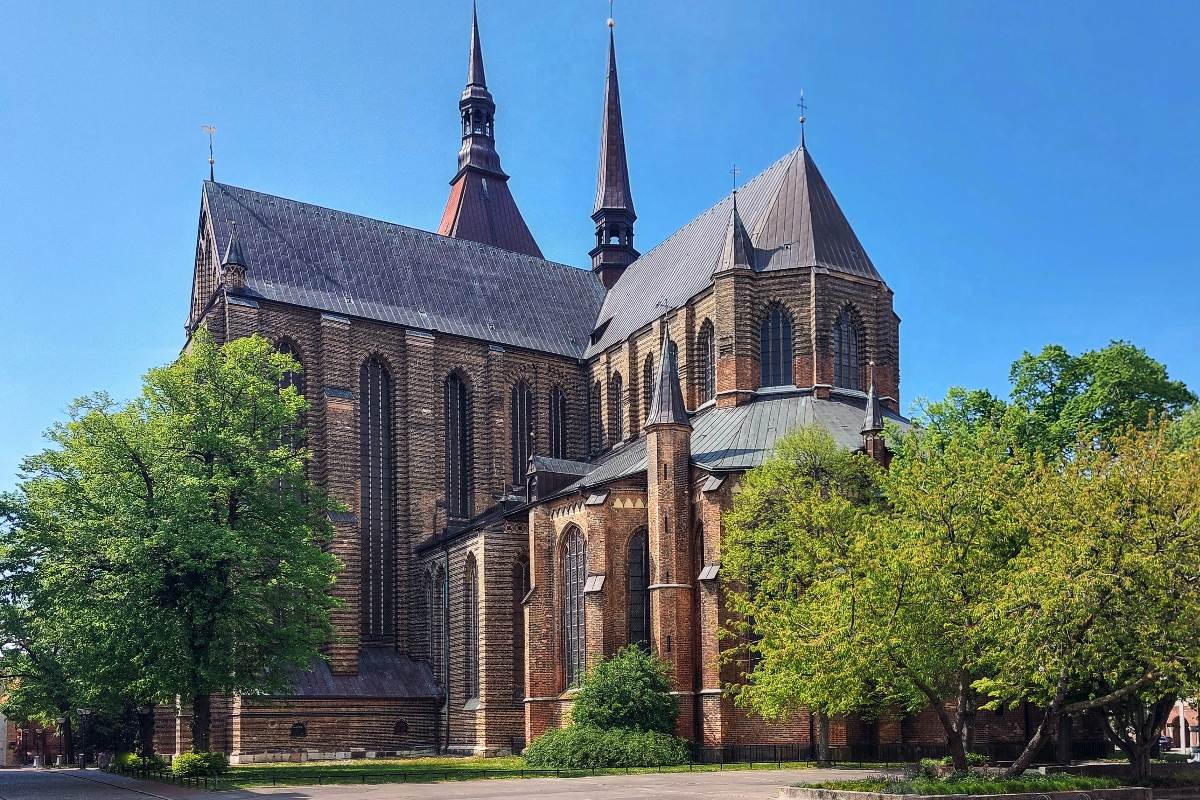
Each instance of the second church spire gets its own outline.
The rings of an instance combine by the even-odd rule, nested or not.
[[[636,217],[629,181],[616,62],[613,20],[609,19],[610,37],[602,123],[601,143],[595,203],[592,218],[596,226],[596,244],[589,254],[592,258],[594,272],[606,288],[611,288],[626,268],[639,255],[634,246],[634,224]]]

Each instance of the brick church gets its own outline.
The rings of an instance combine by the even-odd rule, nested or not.
[[[577,681],[590,664],[629,643],[642,643],[668,661],[679,700],[679,733],[707,746],[808,742],[811,719],[769,725],[733,706],[722,689],[738,677],[735,665],[719,666],[720,630],[726,622],[720,564],[722,518],[742,473],[764,461],[779,438],[799,426],[820,425],[845,447],[887,460],[881,429],[899,417],[899,326],[891,291],[862,246],[805,146],[793,150],[644,254],[638,252],[612,29],[609,34],[590,270],[547,261],[520,211],[497,151],[496,103],[488,88],[477,20],[472,20],[467,83],[460,98],[462,144],[439,229],[430,232],[207,180],[202,188],[188,335],[204,326],[221,342],[258,332],[302,365],[295,384],[307,397],[312,476],[351,510],[334,518],[334,550],[342,561],[335,639],[286,696],[216,698],[212,744],[241,762],[284,757],[436,751],[491,754],[510,751],[564,720]],[[920,735],[920,720],[834,725],[833,743],[900,741]],[[188,708],[159,709],[158,749],[177,753],[190,747]]]

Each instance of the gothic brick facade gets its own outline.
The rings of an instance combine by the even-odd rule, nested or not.
[[[633,249],[633,211],[616,74],[615,44],[610,35],[591,272],[545,261],[517,208],[495,149],[495,103],[487,88],[477,22],[473,22],[459,166],[437,235],[211,181],[202,194],[188,334],[205,327],[220,341],[261,333],[300,361],[309,409],[304,432],[312,478],[350,509],[334,515],[333,551],[341,561],[334,639],[287,696],[214,698],[212,742],[236,761],[387,754],[431,750],[483,754],[505,753],[565,720],[575,682],[586,666],[634,641],[666,658],[680,706],[678,733],[706,746],[812,742],[813,722],[807,715],[769,724],[735,707],[725,692],[743,666],[722,662],[720,631],[730,623],[719,572],[723,519],[741,475],[767,457],[778,438],[800,425],[822,425],[841,445],[887,460],[879,433],[885,419],[904,426],[899,410],[899,327],[891,291],[873,266],[805,147],[793,151],[643,256]],[[834,722],[830,742],[845,744],[941,739],[918,718]],[[156,711],[156,746],[164,752],[185,752],[191,743],[190,712],[183,706]],[[996,736],[1023,736],[996,724]]]

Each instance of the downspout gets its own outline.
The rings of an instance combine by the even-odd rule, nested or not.
[[[444,738],[443,753],[448,753],[450,741],[450,642],[451,632],[450,627],[449,608],[450,565],[448,544],[444,542],[442,546],[444,558],[445,580],[442,589],[442,622],[444,634],[443,639],[443,663],[445,671],[444,731]]]

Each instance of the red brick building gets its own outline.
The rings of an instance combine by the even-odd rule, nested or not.
[[[335,551],[346,567],[337,584],[336,638],[288,696],[220,698],[214,702],[213,745],[239,760],[440,750],[481,753],[505,752],[561,721],[571,702],[571,686],[588,665],[632,641],[646,644],[669,661],[680,702],[680,733],[710,745],[811,742],[811,719],[769,725],[733,707],[721,689],[737,675],[718,664],[718,632],[726,621],[720,569],[722,519],[742,472],[762,462],[780,436],[801,425],[821,425],[845,446],[887,460],[880,429],[899,418],[899,325],[891,295],[803,144],[644,255],[633,247],[636,216],[627,165],[614,42],[610,35],[590,271],[546,261],[521,215],[496,151],[496,104],[487,86],[477,24],[473,24],[457,171],[437,234],[210,181],[202,190],[188,334],[204,326],[222,341],[259,332],[303,365],[295,383],[309,401],[307,432],[313,477],[352,510],[335,517]],[[836,722],[833,744],[941,740],[921,717]],[[158,749],[178,753],[191,745],[188,708],[158,710]],[[1008,720],[981,724],[980,733],[1020,741],[1025,728]]]

